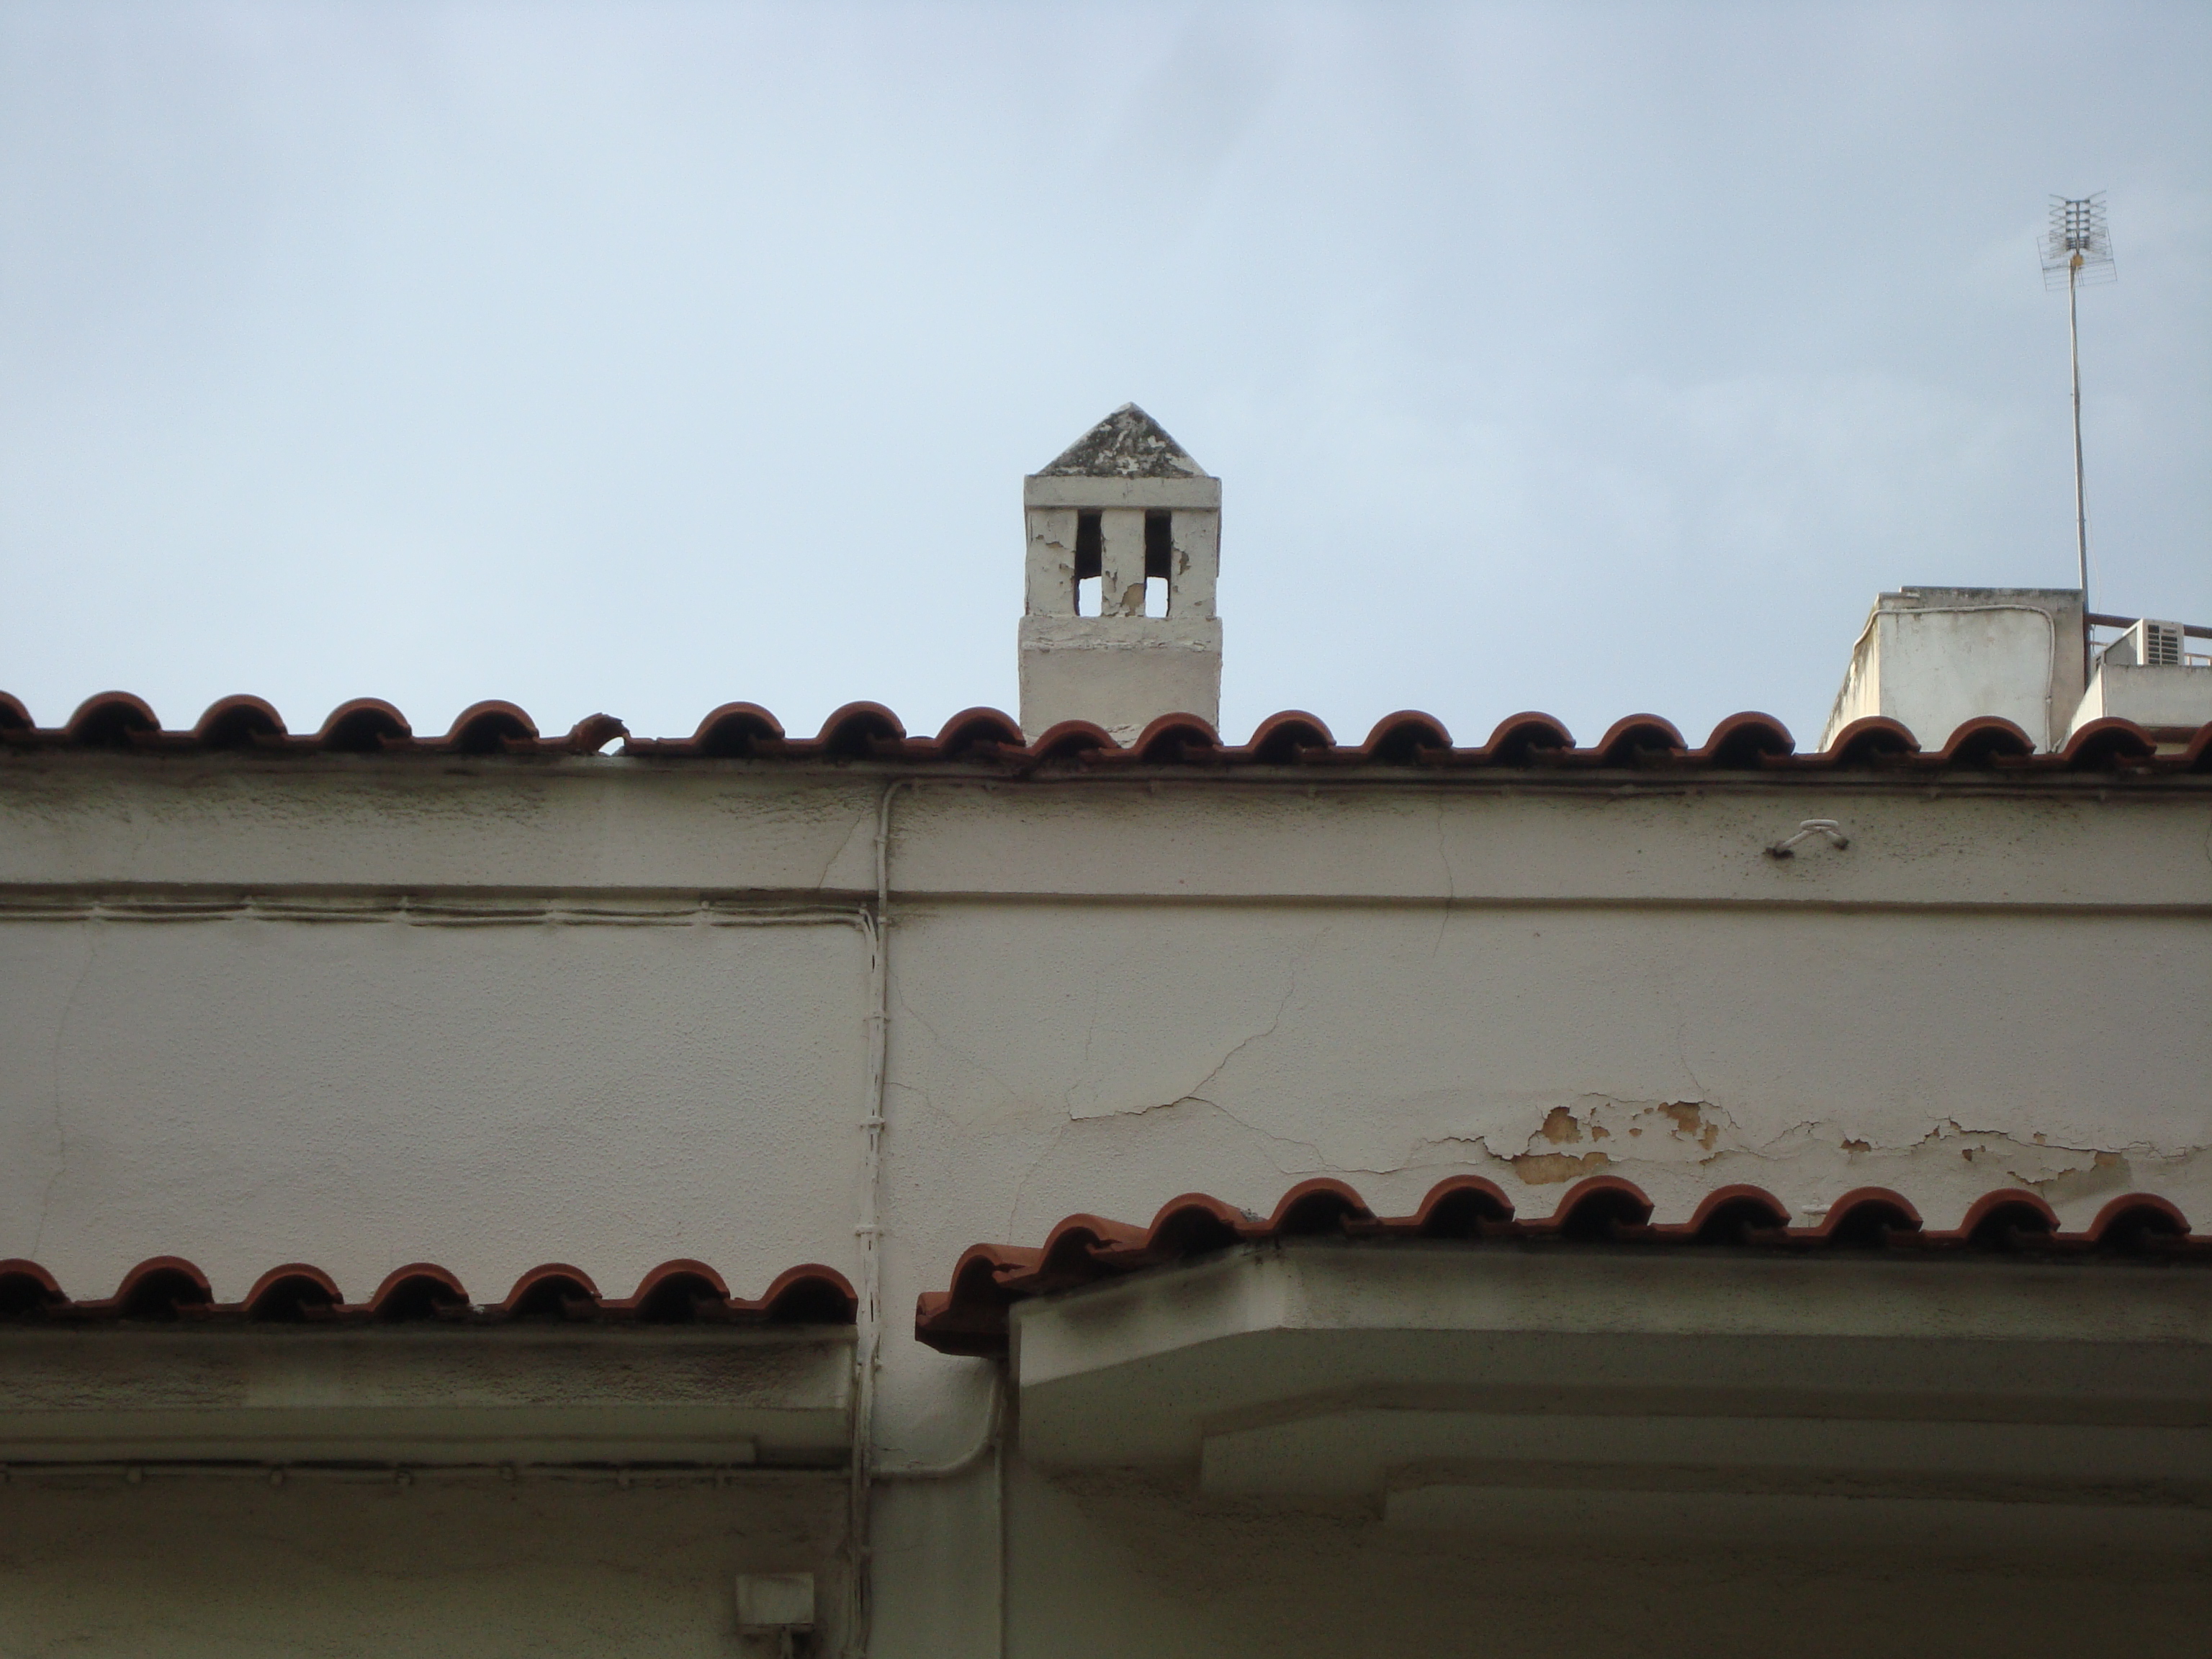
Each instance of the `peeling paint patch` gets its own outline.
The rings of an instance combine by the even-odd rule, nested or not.
[[[1637,1142],[1632,1157],[1636,1162],[1708,1164],[1726,1151],[1747,1151],[1726,1111],[1704,1102],[1617,1101],[1603,1096],[1583,1096],[1570,1106],[1553,1106],[1525,1146],[1523,1157],[1542,1157],[1553,1147],[1617,1139]],[[1522,1159],[1506,1158],[1518,1169]],[[1594,1153],[1603,1160],[1595,1169],[1613,1159]]]
[[[1561,1183],[1601,1170],[1610,1165],[1613,1160],[1601,1150],[1581,1154],[1548,1153],[1525,1153],[1504,1159],[1522,1182],[1533,1186]]]
[[[2087,1199],[2113,1196],[2134,1188],[2138,1183],[2130,1160],[2117,1152],[2096,1151],[2088,1167],[2071,1169],[2036,1178],[2019,1176],[2023,1184],[2034,1188],[2055,1206]]]

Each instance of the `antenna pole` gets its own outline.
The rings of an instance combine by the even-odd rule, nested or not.
[[[2079,365],[2077,288],[2083,257],[2077,249],[2068,262],[2068,281],[2074,463],[2076,501],[2077,574],[2083,606],[2082,643],[2085,685],[2091,669],[2091,635],[2087,617],[2090,611],[2087,556],[2086,513],[2081,422],[2081,401]]]
[[[2077,565],[2077,576],[2082,606],[2081,645],[2085,687],[2094,663],[2090,621],[2078,323],[2078,288],[2084,283],[2112,282],[2116,274],[2103,195],[2100,192],[2082,198],[2051,198],[2048,232],[2040,243],[2042,268],[2046,288],[2055,289],[2063,277],[2068,297]]]

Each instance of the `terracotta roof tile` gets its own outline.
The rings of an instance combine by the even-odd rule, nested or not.
[[[1758,712],[1744,712],[1725,718],[1709,736],[1705,746],[1690,757],[1710,766],[1726,768],[1756,768],[1793,755],[1796,741],[1782,721]]]
[[[1620,768],[1670,762],[1684,758],[1688,753],[1686,744],[1673,724],[1656,715],[1640,714],[1624,717],[1614,723],[1595,746],[1595,763],[1601,766]]]
[[[707,1322],[742,1325],[853,1322],[857,1297],[842,1273],[817,1263],[787,1269],[758,1299],[735,1298],[719,1273],[700,1261],[678,1259],[653,1268],[628,1298],[606,1298],[582,1269],[555,1262],[532,1268],[497,1304],[475,1304],[454,1273],[434,1263],[409,1264],[389,1273],[366,1301],[349,1303],[331,1275],[307,1263],[285,1263],[262,1274],[240,1302],[217,1303],[206,1276],[190,1261],[163,1255],[132,1267],[111,1297],[71,1300],[44,1267],[24,1260],[0,1261],[0,1321],[81,1323],[135,1322],[238,1323],[329,1323],[434,1320],[482,1328],[538,1317],[625,1324]]]
[[[2166,1199],[2137,1193],[2111,1200],[2083,1232],[2064,1233],[2047,1202],[2026,1189],[1996,1189],[1977,1200],[1954,1230],[1931,1232],[1910,1201],[1889,1189],[1866,1187],[1843,1194],[1816,1226],[1793,1227],[1783,1201],[1760,1188],[1735,1184],[1710,1192],[1687,1221],[1653,1225],[1651,1200],[1630,1181],[1601,1174],[1571,1187],[1548,1218],[1521,1219],[1502,1189],[1479,1176],[1455,1176],[1437,1184],[1410,1216],[1377,1218],[1352,1187],[1330,1177],[1294,1185],[1264,1220],[1203,1193],[1171,1199],[1144,1228],[1080,1214],[1055,1225],[1042,1248],[977,1243],[959,1257],[946,1290],[921,1295],[915,1313],[917,1339],[949,1354],[989,1355],[1006,1352],[1008,1310],[1018,1301],[1097,1283],[1241,1244],[1315,1235],[1360,1239],[1447,1239],[1661,1249],[1696,1247],[1794,1253],[1863,1249],[2049,1257],[2147,1257],[2212,1263],[2212,1237],[2193,1236],[2186,1218]]]
[[[800,764],[957,765],[1021,776],[1042,771],[1134,767],[1188,769],[1193,775],[1318,765],[1437,774],[1491,768],[1523,769],[1556,776],[1638,770],[1782,775],[1851,770],[2057,775],[2087,771],[2111,778],[2212,771],[2212,723],[2192,732],[2154,732],[2125,720],[2101,719],[2082,727],[2059,752],[2039,754],[2018,725],[1990,716],[1967,720],[1932,750],[1896,721],[1873,717],[1851,723],[1825,751],[1800,753],[1785,726],[1770,715],[1750,712],[1728,716],[1694,749],[1672,723],[1650,714],[1618,720],[1594,744],[1580,748],[1557,719],[1534,711],[1509,716],[1480,746],[1455,746],[1442,721],[1414,709],[1384,716],[1358,744],[1340,744],[1318,718],[1295,709],[1268,717],[1242,745],[1227,744],[1212,725],[1194,714],[1163,714],[1126,747],[1091,722],[1066,721],[1028,743],[1012,717],[987,707],[962,710],[933,737],[910,735],[893,711],[876,702],[852,702],[834,712],[813,738],[793,738],[769,709],[738,702],[713,709],[689,738],[639,738],[611,714],[592,714],[565,734],[546,736],[518,705],[494,701],[472,705],[442,737],[418,736],[400,710],[374,698],[343,703],[313,734],[294,733],[266,701],[240,695],[219,700],[190,729],[164,730],[143,699],[113,691],[87,699],[61,727],[37,727],[18,700],[0,693],[0,749],[102,749],[152,755],[243,750],[262,754],[339,753],[496,756],[594,755],[619,738],[623,757],[656,760],[739,760]]]
[[[392,745],[410,744],[412,740],[411,726],[396,708],[380,700],[365,698],[350,701],[331,712],[313,742],[314,747],[343,752],[374,752]]]
[[[1920,754],[1920,746],[1910,730],[1901,723],[1883,716],[1868,716],[1851,722],[1837,733],[1828,749],[1811,759],[1833,766],[1866,767],[1899,763]]]
[[[2060,752],[2064,763],[2077,769],[2104,769],[2148,760],[2157,752],[2157,744],[2143,729],[2133,722],[2116,717],[2104,717],[2089,721],[2072,733]]]
[[[158,732],[160,724],[147,702],[126,692],[97,693],[80,704],[62,731],[68,742],[77,746],[126,746],[134,737]]]
[[[286,734],[286,726],[275,707],[259,697],[240,695],[223,698],[210,707],[189,735],[195,746],[214,749],[246,747],[266,739],[282,739]]]
[[[1956,728],[1936,758],[1936,763],[1951,766],[1988,766],[2008,761],[2025,761],[2035,757],[2034,744],[2025,731],[2013,721],[1996,716],[1982,716],[1967,720]]]

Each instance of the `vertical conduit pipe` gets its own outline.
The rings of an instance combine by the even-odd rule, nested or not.
[[[851,1573],[846,1651],[852,1659],[865,1659],[870,1644],[872,1611],[870,1541],[874,1439],[872,1424],[880,1351],[881,1208],[889,1010],[890,843],[893,803],[898,790],[917,785],[914,778],[897,778],[886,782],[878,798],[874,845],[875,892],[872,908],[863,913],[863,932],[870,949],[870,1004],[866,1112],[860,1122],[864,1136],[860,1217],[855,1229],[860,1255],[854,1408],[850,1454],[848,1532]]]

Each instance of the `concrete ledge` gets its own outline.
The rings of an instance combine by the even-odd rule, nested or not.
[[[1593,1246],[1391,1245],[1316,1240],[1235,1250],[1200,1264],[1017,1305],[1012,1316],[1024,1452],[1048,1467],[1181,1470],[1209,1492],[1387,1500],[1394,1525],[1491,1511],[1491,1499],[1392,1495],[1420,1483],[1583,1493],[1535,1506],[1571,1526],[1601,1491],[1689,1486],[1709,1492],[1716,1537],[1750,1513],[1736,1499],[1845,1492],[1914,1504],[2143,1505],[2212,1515],[2212,1272],[2102,1261],[2055,1264],[1967,1256],[1677,1255],[1660,1259]],[[1874,1510],[1814,1505],[1800,1518],[1863,1519]]]
[[[1127,507],[1218,510],[1222,501],[1221,480],[1208,477],[1139,477],[1132,478],[1033,475],[1024,479],[1024,507],[1068,507],[1084,509]]]
[[[1392,1492],[1384,1503],[1384,1526],[1396,1531],[1463,1534],[1487,1540],[1584,1545],[1601,1540],[1641,1539],[1677,1547],[1686,1544],[1923,1553],[1986,1559],[2063,1556],[2193,1557],[2212,1549],[2212,1510],[2173,1504],[2085,1503],[1892,1498],[1833,1493],[1742,1493],[1658,1489],[1558,1488],[1463,1484],[1425,1484]]]
[[[202,1332],[183,1329],[11,1331],[0,1335],[0,1462],[234,1459],[267,1462],[371,1461],[411,1463],[696,1462],[835,1468],[847,1456],[852,1405],[852,1331],[797,1328],[783,1332],[455,1330]]]

